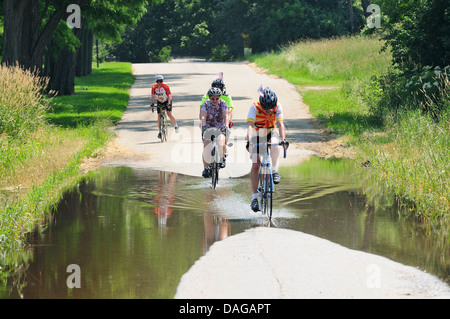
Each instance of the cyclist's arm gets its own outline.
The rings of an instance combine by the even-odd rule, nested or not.
[[[154,85],[151,90],[151,100],[153,106],[155,103],[155,92]]]
[[[227,109],[221,113],[223,114],[222,115],[224,119],[225,123],[225,128],[228,128],[229,124],[229,122],[228,109]]]
[[[255,123],[252,121],[248,121],[247,124],[248,122],[247,135],[247,141],[251,141],[255,130]]]
[[[280,120],[276,122],[277,127],[279,132],[280,138],[281,140],[285,140],[286,138],[285,132],[285,128],[283,120]]]
[[[202,106],[208,99],[209,98],[207,94],[205,94],[202,99],[200,105],[201,108]]]
[[[200,114],[201,126],[206,126],[206,122],[207,112],[206,110],[202,108],[200,111]]]

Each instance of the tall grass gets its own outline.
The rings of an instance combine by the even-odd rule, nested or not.
[[[365,184],[372,189],[369,193],[376,198],[376,194],[390,195],[394,196],[416,213],[429,217],[440,217],[449,218],[450,203],[450,116],[447,114],[442,117],[438,123],[429,115],[425,116],[419,111],[411,111],[387,120],[387,134],[378,140],[372,135],[366,136],[360,144],[357,158],[359,162],[370,162],[370,164],[360,168]]]
[[[0,134],[3,140],[7,138],[19,139],[24,138],[38,128],[44,125],[45,112],[49,107],[49,100],[42,94],[42,90],[46,87],[47,80],[34,74],[33,72],[24,70],[19,67],[7,67],[0,64]]]

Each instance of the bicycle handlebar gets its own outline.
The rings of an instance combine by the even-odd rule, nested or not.
[[[283,142],[273,143],[268,142],[264,142],[262,143],[250,143],[250,145],[257,146],[276,146],[283,146],[284,152],[283,158],[286,158],[287,152],[287,146],[288,144]]]

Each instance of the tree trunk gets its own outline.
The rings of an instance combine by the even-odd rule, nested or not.
[[[367,19],[371,14],[371,13],[366,11],[368,10],[367,9],[370,4],[370,1],[368,0],[361,0],[361,4],[364,12],[364,15]]]
[[[75,93],[75,63],[76,57],[75,52],[68,50],[63,50],[56,53],[52,42],[51,40],[44,55],[45,66],[43,75],[48,76],[50,78],[47,90],[54,95],[71,95]]]
[[[76,56],[76,76],[84,76],[89,75],[92,71],[92,61],[93,39],[93,33],[90,29],[84,28],[76,31],[76,34],[81,43],[80,49],[78,48]]]
[[[39,12],[39,6],[40,0],[4,0],[4,38],[3,61],[6,65],[18,65],[25,69],[42,71],[42,64],[44,51],[59,23],[63,19],[66,14],[66,8],[62,5],[49,16],[47,11],[49,3],[47,0],[43,12]],[[68,88],[74,80],[65,79],[58,91],[62,94],[67,94],[66,92],[73,92],[73,89]],[[52,77],[59,72],[56,71],[57,65],[47,60],[52,58],[50,54],[46,60],[47,65],[50,69],[44,72]],[[75,60],[66,53],[63,60],[72,62]],[[67,65],[63,67],[69,72],[66,76],[70,76],[70,69]],[[80,3],[80,0],[74,0],[73,3]],[[51,82],[55,83],[55,79],[51,79]]]
[[[349,17],[350,23],[350,30],[352,35],[355,34],[355,23],[354,19],[353,4],[353,0],[348,0]]]
[[[38,19],[39,14],[38,9],[38,0],[4,0],[4,43],[3,62],[9,65],[15,65],[17,64],[28,69],[38,66],[33,64],[32,59],[32,54],[37,36],[35,30],[39,28]]]

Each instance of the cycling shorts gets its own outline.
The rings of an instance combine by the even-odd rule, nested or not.
[[[168,104],[168,101],[162,102],[157,101],[157,113],[159,114],[161,113],[161,109],[165,109],[168,112],[172,112],[172,106]]]
[[[211,128],[206,129],[206,130],[203,135],[203,140],[211,140],[212,135],[216,136],[217,137],[221,135],[224,135],[227,139],[226,132],[224,129],[214,128],[215,127]]]

